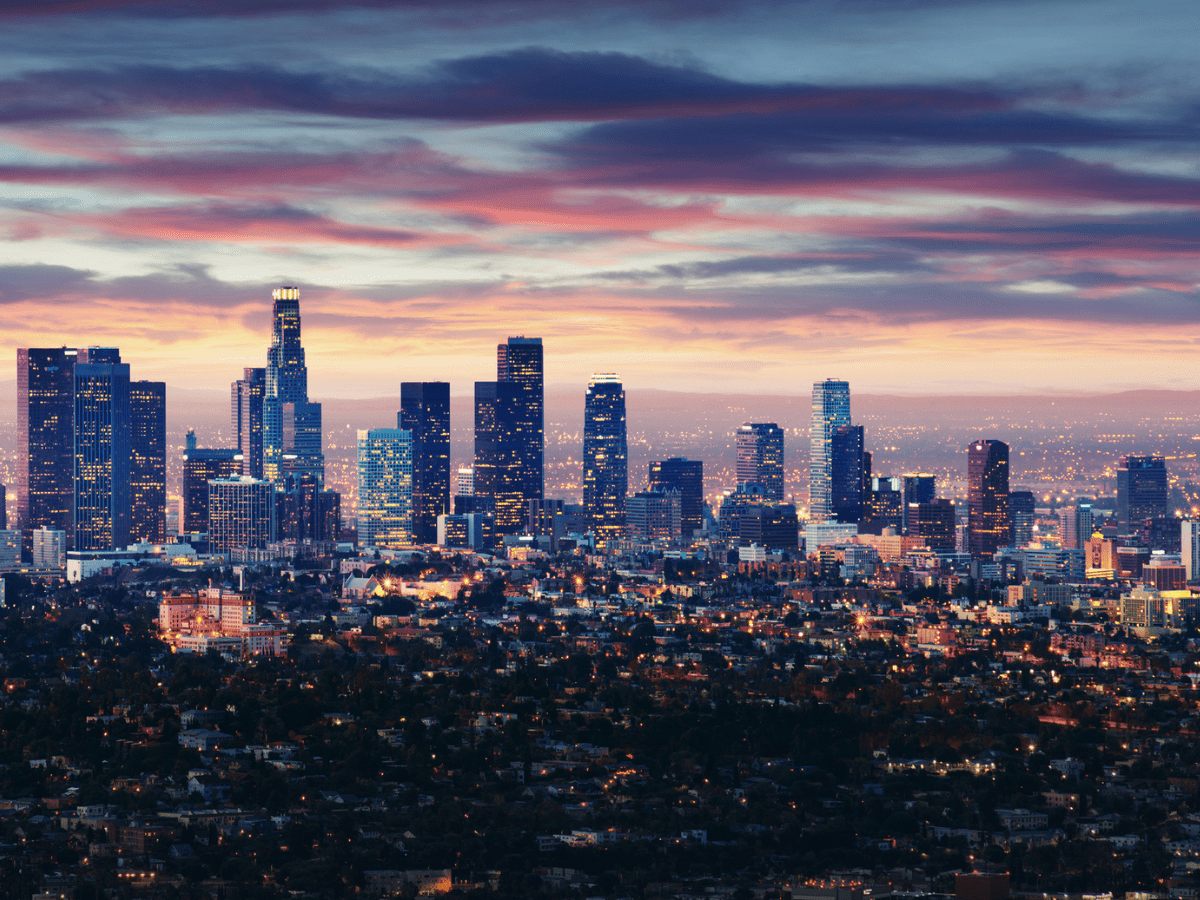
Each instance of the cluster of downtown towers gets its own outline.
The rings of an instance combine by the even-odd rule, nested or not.
[[[165,383],[132,380],[117,348],[62,349],[18,349],[18,525],[27,554],[38,529],[61,533],[68,550],[113,551],[136,542],[165,541]],[[358,539],[364,545],[400,547],[414,543],[448,543],[446,528],[468,527],[470,546],[483,546],[522,532],[553,502],[544,498],[545,413],[542,339],[512,336],[498,346],[496,381],[476,382],[474,467],[450,504],[450,385],[445,382],[403,382],[396,426],[358,432]],[[333,539],[339,535],[340,497],[325,489],[321,405],[309,400],[297,288],[278,288],[273,293],[272,335],[265,368],[248,368],[232,386],[232,447],[202,451],[190,438],[185,453],[183,532],[223,532],[214,549],[261,545],[276,538]],[[606,547],[634,534],[646,541],[685,540],[703,528],[703,463],[678,457],[650,464],[648,491],[629,497],[625,389],[616,374],[593,377],[585,397],[583,518],[597,545]],[[937,499],[932,475],[873,476],[862,427],[851,424],[849,383],[832,379],[814,384],[810,441],[810,522],[899,527],[926,537],[932,549],[955,549],[955,512],[950,502]],[[1008,448],[1003,442],[978,440],[968,448],[969,552],[987,555],[1010,542],[1015,521],[1033,500],[1008,491]],[[784,433],[775,423],[745,423],[736,431],[738,487],[731,504],[784,505]]]

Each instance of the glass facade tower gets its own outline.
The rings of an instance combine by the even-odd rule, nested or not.
[[[628,491],[628,458],[625,393],[619,376],[612,374],[596,374],[590,382],[585,397],[583,456],[584,510],[589,526],[601,546],[606,546],[624,533],[626,521],[626,499]]]
[[[831,379],[813,384],[810,441],[810,488],[809,521],[824,522],[833,518],[832,501],[832,447],[833,435],[839,428],[850,425],[850,392],[848,382]]]

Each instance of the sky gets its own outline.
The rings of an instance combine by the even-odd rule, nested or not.
[[[331,2],[327,0],[0,0],[0,349],[12,361],[19,346],[119,346],[134,375],[188,388],[225,390],[245,366],[264,366],[273,286],[298,285],[313,397],[394,395],[401,380],[449,380],[456,395],[495,375],[495,344],[511,334],[542,336],[549,384],[584,386],[592,372],[619,372],[628,388],[804,394],[825,377],[848,378],[854,391],[940,395],[1200,388],[1196,355],[1200,321],[1200,91],[1194,62],[1200,3],[1126,0],[824,0],[737,4],[704,0]]]

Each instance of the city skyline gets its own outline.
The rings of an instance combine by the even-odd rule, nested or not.
[[[1081,5],[1063,2],[774,4],[767,10],[698,4],[474,4],[176,3],[168,14],[140,2],[3,5],[0,123],[3,243],[0,249],[0,352],[59,345],[64,320],[122,352],[146,378],[185,388],[222,389],[243,368],[262,366],[263,290],[284,283],[304,293],[313,397],[376,397],[380,380],[487,380],[489,364],[476,351],[501,331],[540,334],[557,352],[546,386],[584,384],[594,371],[620,371],[627,389],[800,393],[832,372],[866,393],[1008,393],[1200,387],[1183,334],[1197,322],[1195,107],[1190,41],[1200,10],[1183,3]]]

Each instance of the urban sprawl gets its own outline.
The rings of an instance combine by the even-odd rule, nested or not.
[[[246,369],[231,387],[231,447],[206,448],[187,437],[178,515],[167,513],[166,384],[133,380],[116,347],[19,349],[16,511],[0,510],[0,549],[0,895],[25,900],[274,900],[358,896],[698,898],[760,900],[1197,898],[1200,894],[1200,520],[1169,504],[1168,458],[1131,446],[1116,466],[1116,495],[1049,500],[1012,484],[1004,435],[983,435],[963,449],[966,503],[942,497],[933,474],[874,472],[863,426],[852,423],[849,383],[831,378],[813,385],[807,506],[785,493],[785,431],[772,422],[730,423],[738,478],[715,502],[704,494],[704,462],[676,456],[650,462],[646,490],[630,492],[625,389],[617,374],[596,374],[584,393],[582,498],[544,496],[545,402],[542,339],[512,336],[498,347],[496,381],[474,383],[474,460],[452,470],[449,383],[403,382],[396,421],[358,432],[356,495],[348,502],[326,485],[321,404],[309,400],[298,289],[277,288],[266,367]]]

